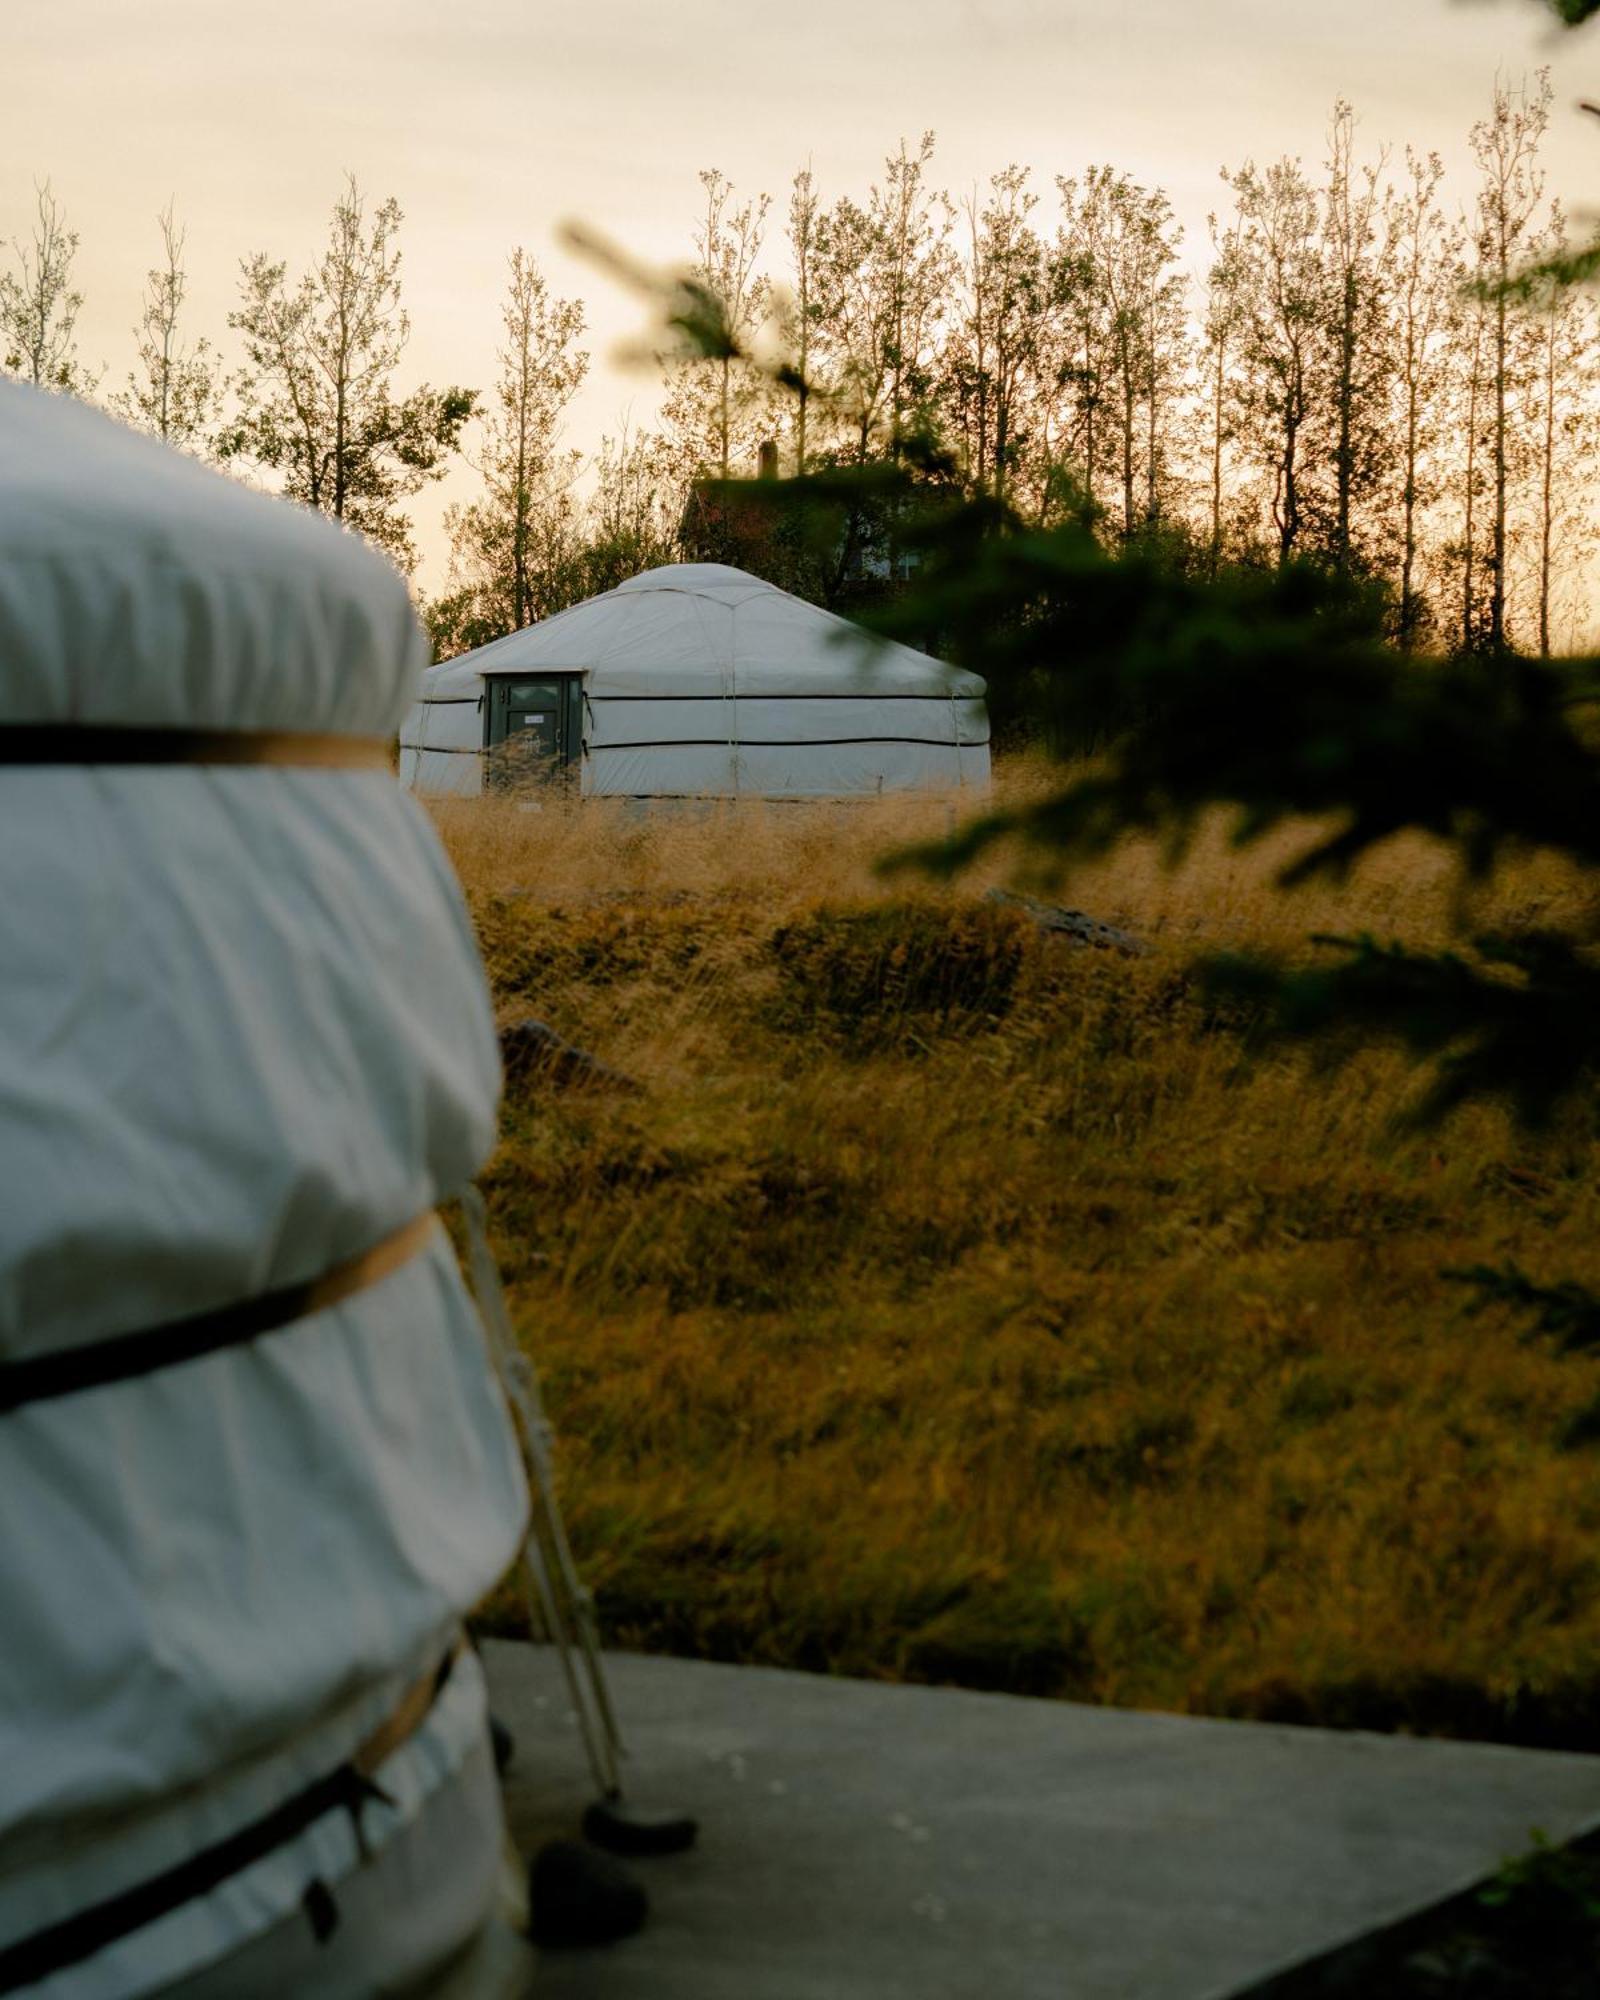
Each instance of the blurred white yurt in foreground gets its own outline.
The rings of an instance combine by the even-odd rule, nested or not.
[[[327,1995],[406,1990],[480,1941],[495,1898],[501,1834],[478,1662],[459,1646],[460,1619],[513,1561],[527,1504],[516,1450],[469,1295],[432,1211],[478,1169],[493,1141],[499,1066],[485,986],[458,890],[423,813],[393,782],[386,755],[426,654],[401,578],[358,539],[305,510],[255,494],[69,400],[0,382],[0,1224],[0,1992],[89,2000],[153,1993]]]
[[[990,775],[984,680],[902,645],[870,641],[861,629],[748,573],[718,564],[658,567],[542,622],[431,669],[401,729],[401,780],[421,793],[472,796],[534,770],[573,770],[588,796],[825,798],[987,785]]]

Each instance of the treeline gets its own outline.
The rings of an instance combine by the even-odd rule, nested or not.
[[[1167,195],[1108,164],[1057,178],[1047,194],[1017,165],[958,200],[936,186],[933,135],[898,150],[866,193],[825,200],[809,167],[797,173],[781,209],[707,170],[684,296],[711,301],[726,338],[657,357],[667,389],[656,426],[580,450],[563,439],[564,416],[589,366],[582,303],[554,298],[531,255],[511,254],[496,383],[488,390],[396,386],[408,329],[401,300],[398,205],[344,191],[322,256],[299,276],[263,253],[240,264],[236,364],[185,332],[184,239],[169,209],[137,330],[137,364],[107,403],[130,422],[259,478],[363,531],[410,571],[417,557],[405,504],[463,453],[480,478],[476,498],[449,511],[450,573],[426,609],[441,653],[486,641],[659,561],[728,555],[830,603],[896,583],[895,505],[863,502],[875,467],[939,492],[986,496],[1023,525],[1087,518],[1107,543],[1143,546],[1196,576],[1310,560],[1381,592],[1392,637],[1411,651],[1558,650],[1587,619],[1595,427],[1600,418],[1600,320],[1588,294],[1525,274],[1567,245],[1561,206],[1546,199],[1538,155],[1552,99],[1545,74],[1530,88],[1500,84],[1468,137],[1476,190],[1463,210],[1445,204],[1438,156],[1362,150],[1352,108],[1335,104],[1318,168],[1290,158],[1227,169],[1202,268],[1192,275]],[[0,279],[0,357],[10,371],[57,389],[98,393],[77,355],[73,233],[46,186],[32,233]],[[726,484],[765,465],[811,493],[851,492],[819,557],[773,529],[771,507],[746,518]]]

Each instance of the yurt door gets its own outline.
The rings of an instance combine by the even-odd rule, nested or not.
[[[490,680],[487,685],[487,746],[491,753],[488,766],[491,783],[500,786],[513,785],[555,773],[568,762],[565,687],[559,679],[534,681],[507,678]]]

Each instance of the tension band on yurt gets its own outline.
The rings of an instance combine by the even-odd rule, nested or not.
[[[328,1309],[383,1280],[411,1259],[432,1236],[438,1215],[429,1210],[361,1253],[313,1279],[131,1333],[111,1336],[65,1349],[0,1362],[0,1416],[36,1403],[131,1379],[247,1342]]]
[[[443,1692],[463,1645],[458,1639],[436,1666],[416,1680],[391,1715],[338,1767],[315,1780],[257,1820],[159,1874],[0,1950],[0,1996],[19,1991],[83,1961],[212,1891],[282,1847],[335,1810],[349,1812],[361,1842],[360,1813],[369,1802],[389,1802],[372,1775],[420,1729]],[[318,1877],[306,1891],[305,1908],[315,1927],[320,1900],[312,1893],[320,1887],[327,1902],[329,1930],[338,1922],[337,1900]]]
[[[273,731],[209,731],[72,724],[16,724],[0,727],[0,766],[119,765],[256,765],[390,769],[389,745],[379,739],[341,734]]]

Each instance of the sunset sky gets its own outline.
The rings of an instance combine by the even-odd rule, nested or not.
[[[609,352],[642,323],[638,304],[558,247],[557,225],[574,216],[654,259],[686,254],[702,166],[721,166],[742,193],[768,190],[779,208],[795,167],[811,160],[824,198],[863,190],[901,135],[938,132],[935,184],[959,193],[1011,160],[1030,165],[1047,196],[1053,175],[1105,159],[1169,190],[1197,259],[1222,164],[1289,151],[1316,162],[1333,97],[1354,102],[1364,145],[1438,147],[1464,196],[1466,129],[1485,108],[1493,79],[1552,65],[1557,104],[1545,157],[1550,189],[1577,210],[1600,205],[1600,123],[1576,112],[1579,96],[1600,96],[1600,37],[1558,34],[1528,0],[816,0],[803,11],[708,0],[595,0],[587,7],[533,0],[289,0],[250,10],[201,0],[6,0],[0,15],[0,239],[28,229],[35,181],[50,178],[82,240],[80,348],[113,388],[128,371],[142,278],[157,249],[156,214],[171,196],[189,233],[191,328],[233,349],[225,324],[241,255],[261,248],[301,265],[318,248],[345,171],[375,197],[398,196],[413,339],[401,379],[490,385],[505,254],[519,241],[538,256],[556,289],[587,299],[597,365],[569,423],[569,441],[587,447],[632,403],[635,421],[649,420],[654,387],[612,365]],[[420,508],[428,583],[438,581],[440,492]]]

